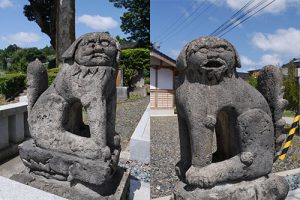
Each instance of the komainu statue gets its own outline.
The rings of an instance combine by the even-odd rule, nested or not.
[[[49,88],[45,87],[45,79],[47,85],[47,77],[39,61],[30,64],[28,68],[28,95],[29,103],[28,108],[29,112],[28,119],[30,132],[33,139],[25,142],[19,147],[20,151],[20,156],[24,164],[30,169],[30,174],[39,175],[49,179],[55,179],[61,181],[66,181],[72,184],[78,183],[92,189],[90,191],[98,191],[99,187],[101,195],[109,192],[110,188],[108,183],[115,174],[118,169],[118,163],[120,152],[120,137],[115,131],[116,103],[116,88],[115,84],[116,72],[120,55],[120,50],[119,43],[107,33],[88,33],[77,39],[67,50],[63,55],[64,62],[61,66],[57,76]],[[83,110],[86,112],[87,119],[85,124],[82,116]],[[78,195],[77,199],[85,199]]]
[[[282,132],[284,122],[281,118],[286,102],[282,97],[282,79],[280,79],[280,71],[271,66],[266,67],[258,84],[261,91],[269,91],[266,95],[267,99],[257,90],[237,76],[236,68],[241,67],[239,57],[233,45],[223,39],[215,37],[201,37],[187,44],[181,52],[177,60],[177,68],[179,72],[179,84],[176,90],[176,104],[178,115],[181,158],[176,167],[176,171],[181,181],[175,186],[174,199],[240,199],[247,200],[253,199],[268,200],[285,198],[289,188],[284,178],[271,174],[272,167],[275,154],[275,140]],[[214,148],[214,133],[216,137],[216,148]],[[268,71],[272,71],[272,75],[267,77]]]

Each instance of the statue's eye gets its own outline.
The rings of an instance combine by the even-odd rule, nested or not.
[[[223,47],[219,47],[215,49],[217,50],[215,51],[219,52],[223,52],[225,49]]]
[[[208,49],[206,48],[200,48],[199,51],[201,53],[208,53]]]
[[[105,41],[101,41],[100,44],[105,47],[109,46],[109,42],[104,40]]]
[[[80,46],[85,46],[89,44],[87,41],[84,41],[80,43]]]

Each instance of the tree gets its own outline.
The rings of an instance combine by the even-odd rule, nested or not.
[[[296,68],[292,61],[291,62],[287,64],[288,68],[288,75],[284,80],[284,84],[285,90],[284,95],[284,99],[288,100],[289,103],[288,108],[288,109],[296,111],[298,107],[299,99],[299,90],[296,77]]]
[[[127,9],[127,13],[126,11],[121,18],[121,28],[124,33],[128,33],[131,35],[127,38],[130,40],[137,41],[141,47],[149,47],[150,43],[150,1],[148,0],[108,0],[113,3],[114,3],[114,6],[118,8],[123,8]]]
[[[56,63],[58,64],[62,62],[62,55],[67,48],[72,44],[75,39],[75,0],[29,0],[29,5],[24,5],[24,14],[28,19],[30,21],[35,21],[40,27],[42,32],[46,33],[50,38],[50,42],[56,52]]]
[[[29,0],[29,5],[25,5],[23,9],[24,10],[24,14],[27,18],[30,21],[34,21],[38,24],[41,29],[42,32],[46,34],[50,37],[50,42],[53,47],[56,48],[56,20],[57,0],[46,0],[42,1],[38,0]]]

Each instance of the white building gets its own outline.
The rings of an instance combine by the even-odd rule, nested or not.
[[[176,61],[164,54],[157,50],[152,49],[150,53],[150,95],[151,109],[162,108],[168,108],[172,109],[175,107],[174,96],[175,91],[174,90],[175,86],[176,65]]]

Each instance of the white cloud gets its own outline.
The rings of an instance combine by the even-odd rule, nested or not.
[[[174,49],[170,51],[171,56],[176,57],[177,59],[178,54],[179,56],[180,50],[176,50]]]
[[[283,12],[290,6],[295,6],[295,3],[300,1],[298,0],[277,0],[272,3],[261,11],[260,14],[265,13],[279,14],[279,13]],[[215,4],[216,5],[221,5],[225,3],[228,7],[234,10],[238,10],[242,8],[248,1],[249,0],[225,0],[227,1],[221,0],[209,0],[210,2]],[[250,5],[249,5],[248,9],[251,8],[256,5],[260,2],[260,0],[256,0]],[[257,11],[260,7],[261,8],[271,2],[272,1],[265,1],[262,5],[257,8]]]
[[[182,9],[182,13],[185,18],[187,18],[191,15],[190,14],[186,9]]]
[[[242,66],[255,65],[255,62],[250,59],[249,58],[245,56],[242,56],[240,57]]]
[[[283,62],[282,61],[280,58],[280,56],[276,54],[265,54],[267,55],[263,55],[261,58],[260,63],[259,63],[262,67],[266,65],[270,65],[281,66]]]
[[[279,54],[283,56],[296,57],[300,57],[300,30],[298,29],[293,28],[290,28],[286,29],[281,29],[277,30],[274,34],[255,33],[253,37],[252,38],[253,45],[265,51],[271,51],[271,52]]]
[[[91,28],[95,30],[100,30],[104,31],[117,27],[118,23],[111,17],[105,17],[97,15],[91,16],[93,15],[83,15],[78,17],[78,22],[81,23],[82,23]]]
[[[248,1],[248,0],[247,1],[243,0],[245,1],[241,0],[226,0],[226,3],[230,8],[235,9],[239,9],[245,5]]]
[[[33,33],[21,32],[19,32],[17,33],[1,37],[2,40],[7,42],[11,44],[24,45],[22,44],[38,42],[40,39],[40,38],[37,34]]]
[[[11,7],[13,6],[13,2],[12,4],[11,0],[0,0],[0,8],[4,8]]]

